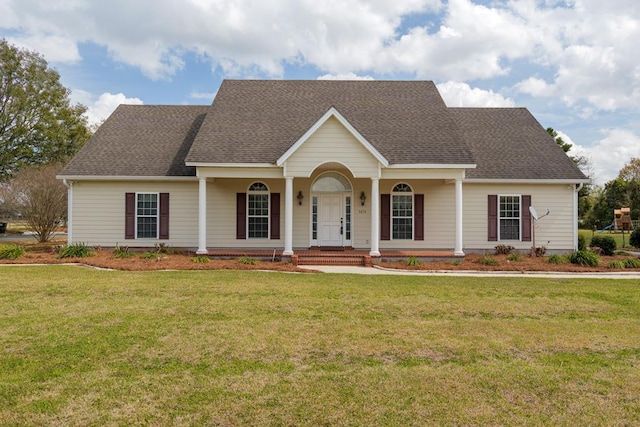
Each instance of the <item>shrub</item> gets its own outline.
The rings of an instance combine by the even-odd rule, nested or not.
[[[592,247],[597,247],[601,248],[603,255],[609,256],[614,255],[617,248],[616,242],[614,238],[610,236],[600,236],[596,235],[592,237],[590,245]]]
[[[578,236],[578,250],[586,250],[587,248],[586,239],[584,235],[580,234]]]
[[[630,237],[629,240],[629,244],[634,247],[636,248],[640,248],[640,227],[638,227],[632,232]]]
[[[191,261],[195,263],[209,263],[210,261],[210,259],[206,256],[196,256],[192,258],[191,257]]]
[[[636,258],[629,258],[624,260],[625,268],[640,268],[640,259]]]
[[[140,255],[140,258],[143,259],[159,259],[159,253],[154,251],[154,252],[147,251]]]
[[[89,248],[86,244],[79,242],[80,243],[75,243],[61,247],[58,253],[57,258],[82,258],[87,257],[93,255],[93,250]]]
[[[573,264],[584,266],[590,266],[595,267],[599,265],[600,259],[598,255],[591,251],[584,250],[582,251],[576,251],[572,253],[568,256],[568,260]]]
[[[498,255],[507,255],[511,253],[515,248],[513,246],[509,245],[500,244],[500,245],[495,246],[495,254]]]
[[[133,254],[130,250],[128,246],[119,246],[117,243],[113,251],[113,257],[116,258],[130,258]]]
[[[259,261],[258,259],[247,256],[244,256],[238,259],[238,261],[239,263],[247,265],[255,265],[259,263]]]
[[[517,262],[517,261],[521,261],[523,257],[521,254],[517,253],[512,253],[507,256],[507,260]]]
[[[406,262],[407,266],[418,266],[422,263],[421,262],[417,257],[411,256],[410,258],[409,256]]]
[[[621,260],[611,260],[607,265],[608,268],[617,269],[623,269],[627,266],[625,266],[625,261]]]
[[[498,265],[498,261],[489,255],[484,255],[480,258],[479,262],[480,264],[488,266],[493,266]]]
[[[563,264],[569,261],[567,259],[565,256],[554,254],[548,257],[547,257],[546,261],[551,264]]]
[[[0,246],[0,259],[10,260],[14,260],[19,258],[23,256],[25,252],[25,248],[19,245],[15,244],[14,245]]]
[[[544,246],[539,246],[541,247],[536,247],[534,252],[536,257],[543,257],[546,253],[547,248]]]

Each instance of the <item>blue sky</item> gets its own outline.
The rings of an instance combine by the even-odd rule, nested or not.
[[[574,146],[572,154],[584,155],[591,159],[589,171],[600,185],[613,178],[632,157],[640,157],[640,59],[636,45],[640,40],[640,3],[636,0],[376,0],[115,0],[0,0],[0,36],[14,44],[38,51],[60,72],[64,84],[72,90],[72,100],[87,105],[89,122],[96,124],[108,116],[119,103],[170,104],[210,104],[223,78],[298,79],[433,79],[448,105],[474,107],[527,107],[544,127],[553,127]]]

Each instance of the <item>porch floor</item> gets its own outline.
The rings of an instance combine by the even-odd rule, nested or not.
[[[463,260],[464,256],[454,255],[453,251],[433,250],[380,250],[380,257],[371,257],[368,250],[356,250],[352,248],[328,248],[324,249],[310,248],[311,249],[294,250],[294,256],[282,256],[282,249],[269,250],[257,249],[215,249],[207,251],[210,258],[239,258],[245,256],[265,260],[273,260],[290,261],[296,265],[359,265],[370,266],[381,261],[391,261],[404,260],[411,256],[423,261],[446,260]]]

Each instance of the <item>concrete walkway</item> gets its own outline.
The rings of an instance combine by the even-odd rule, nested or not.
[[[448,270],[430,271],[400,270],[386,269],[378,267],[343,266],[307,265],[298,267],[301,268],[320,271],[327,273],[341,273],[371,275],[401,275],[424,276],[446,276],[469,277],[518,277],[541,278],[584,278],[607,279],[631,279],[640,281],[640,272],[618,272],[578,273],[546,272],[523,272],[501,271],[470,271],[460,270],[456,271]]]

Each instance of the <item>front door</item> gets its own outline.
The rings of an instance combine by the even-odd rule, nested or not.
[[[319,234],[318,238],[319,246],[344,246],[343,209],[343,195],[339,194],[324,194],[320,195],[319,212],[319,225],[318,223]]]

